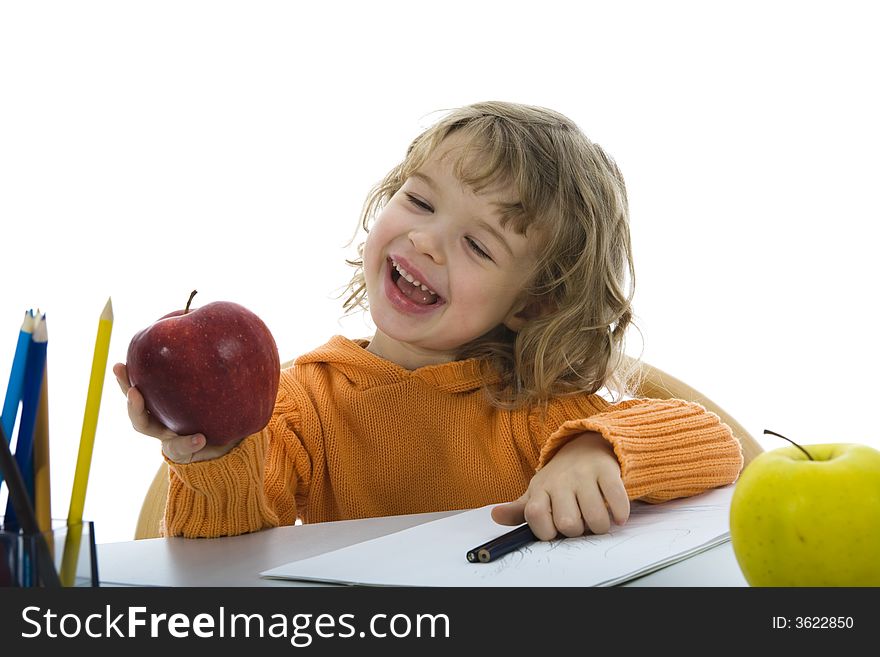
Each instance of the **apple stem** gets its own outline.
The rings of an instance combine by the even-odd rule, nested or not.
[[[765,434],[770,434],[786,440],[799,449],[807,456],[809,460],[813,461],[813,458],[806,449],[798,444],[792,440],[773,431],[765,429],[763,432]]]
[[[193,290],[190,295],[185,307],[183,314],[187,314],[189,311],[190,307],[193,297],[197,294],[197,290]]]

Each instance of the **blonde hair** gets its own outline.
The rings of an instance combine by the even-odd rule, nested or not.
[[[443,140],[455,132],[467,145],[454,167],[455,175],[476,192],[500,184],[515,191],[519,201],[501,207],[501,225],[509,224],[519,234],[536,235],[536,264],[524,297],[530,315],[517,333],[502,325],[458,349],[457,359],[482,358],[490,362],[500,376],[500,383],[487,390],[493,404],[504,407],[541,402],[558,395],[596,392],[604,387],[613,394],[629,394],[637,363],[623,354],[625,332],[632,321],[631,305],[634,277],[628,219],[628,204],[623,177],[612,159],[567,117],[546,108],[501,102],[483,102],[453,110],[413,140],[403,160],[376,185],[365,200],[360,226],[368,232],[373,219],[416,170],[434,153]],[[359,244],[357,259],[347,261],[356,270],[343,295],[345,312],[368,307],[363,270],[363,243]]]

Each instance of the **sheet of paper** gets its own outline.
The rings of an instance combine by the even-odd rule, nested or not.
[[[632,503],[630,519],[622,526],[613,525],[609,533],[533,543],[492,562],[474,564],[467,561],[465,552],[509,530],[494,523],[490,516],[491,506],[482,507],[317,556],[289,563],[260,573],[264,577],[355,584],[395,586],[609,586],[648,573],[729,539],[729,509],[733,485],[690,497],[656,505]]]

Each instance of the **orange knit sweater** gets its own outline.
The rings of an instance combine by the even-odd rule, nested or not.
[[[718,417],[694,403],[677,400],[629,400],[612,405],[595,394],[555,399],[544,411],[534,409],[500,410],[488,404],[481,389],[496,378],[481,361],[467,360],[423,367],[411,372],[365,350],[367,343],[336,336],[327,344],[297,359],[292,367],[282,371],[275,411],[266,429],[247,438],[222,458],[185,465],[170,462],[170,488],[164,524],[166,535],[215,537],[250,532],[296,521],[315,522],[477,507],[517,499],[525,490],[533,474],[571,438],[586,430],[599,431],[613,446],[629,497],[654,502],[690,495],[735,481],[743,464],[739,443]]]

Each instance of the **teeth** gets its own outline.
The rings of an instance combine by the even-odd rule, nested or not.
[[[392,260],[392,264],[402,277],[415,286],[420,288],[422,290],[438,296],[437,293],[432,290],[417,280],[397,263]]]

